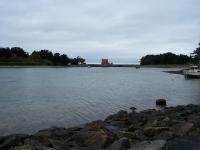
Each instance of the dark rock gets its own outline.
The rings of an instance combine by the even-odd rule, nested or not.
[[[153,136],[157,135],[163,131],[167,131],[170,129],[167,127],[147,127],[145,128],[144,129],[144,134],[149,137],[153,137]]]
[[[117,136],[119,138],[126,137],[131,139],[135,137],[135,135],[131,132],[122,131],[118,131]]]
[[[72,127],[74,128],[69,128],[70,131],[79,131],[83,129],[83,127]]]
[[[34,134],[35,137],[51,137],[52,133],[52,131],[50,130],[41,130]]]
[[[125,137],[129,139],[131,139],[135,141],[143,141],[147,139],[147,138],[144,134],[143,130],[141,129],[139,129],[134,132],[120,131],[117,133],[117,136],[119,139]]]
[[[5,150],[10,148],[11,147],[21,145],[23,145],[25,139],[29,137],[29,135],[19,134],[15,134],[17,135],[12,135],[4,137],[1,138],[0,149],[2,150],[6,149]]]
[[[161,106],[166,106],[167,104],[166,100],[164,99],[160,99],[156,100],[156,105]]]
[[[193,129],[194,125],[195,124],[187,122],[183,122],[178,124],[177,124],[173,126],[172,131],[176,134],[174,135],[181,136],[188,134],[187,133]]]
[[[111,124],[113,126],[117,126],[119,129],[127,127],[126,122],[121,120],[122,121],[118,121],[114,120],[108,123]]]
[[[134,147],[128,150],[162,150],[166,148],[166,141],[164,140],[155,140],[153,141],[145,141],[138,143],[133,146]]]
[[[156,109],[146,109],[148,110],[144,110],[139,113],[141,113],[147,115],[155,115],[155,113],[157,113]]]
[[[123,124],[122,125],[127,123],[128,121],[129,115],[127,111],[122,110],[120,111],[116,114],[108,116],[105,120],[105,122],[110,123],[114,124],[112,123],[115,121],[119,122],[119,124]]]
[[[49,140],[50,138],[49,134],[45,134],[48,132],[42,132],[44,133],[41,132],[39,133],[38,133],[30,137],[32,138],[29,139],[33,140],[31,142],[35,141],[34,142],[36,145],[36,143],[39,144],[43,145],[47,147],[51,147],[52,146]]]
[[[190,120],[190,122],[194,123],[194,124],[196,128],[200,128],[200,113],[196,113],[198,114],[188,116],[188,120]]]
[[[143,141],[147,139],[148,138],[144,135],[144,131],[140,129],[138,130],[136,130],[133,134],[133,135],[132,139],[139,140],[139,141]]]
[[[165,122],[171,121],[170,120],[170,118],[168,117],[166,117],[162,120]]]
[[[102,122],[104,121],[98,120],[96,121],[94,121],[88,124],[87,123],[83,129],[84,130],[94,131],[98,131],[104,126],[105,126],[106,123]]]
[[[128,138],[124,137],[116,141],[105,150],[128,150],[130,147],[130,143]]]
[[[129,114],[128,113],[128,112],[124,110],[120,110],[117,114],[117,115],[122,116]]]
[[[167,146],[169,150],[199,150],[200,148],[200,136],[199,134],[195,134],[197,135],[187,136],[176,138],[172,140],[168,141]]]
[[[21,146],[17,146],[14,148],[12,149],[15,150],[32,150],[34,148],[29,145],[23,145]]]
[[[113,134],[117,133],[119,131],[119,127],[117,126],[112,125],[108,124],[105,124],[105,126],[104,124],[102,128]]]
[[[133,132],[138,129],[139,129],[139,127],[135,125],[134,126],[133,124],[129,126],[128,129],[129,132]]]
[[[128,118],[128,112],[123,110],[122,110],[118,112],[117,115],[116,120],[119,121],[126,121]]]
[[[24,140],[24,145],[28,145],[32,147],[42,147],[44,143],[41,142],[35,139],[29,138]]]
[[[73,130],[69,128],[69,129],[64,128],[60,127],[52,127],[47,129],[41,130],[39,130],[36,134],[35,132],[34,136],[39,137],[46,137],[50,138],[52,136],[61,136],[65,135],[69,133],[69,131]],[[74,127],[76,129],[79,127]]]
[[[109,115],[104,121],[109,123],[110,122],[113,120],[114,120],[115,115]]]
[[[55,148],[57,150],[69,150],[69,146],[66,141],[56,140],[50,139],[50,141],[54,149]]]
[[[162,132],[153,138],[156,140],[169,140],[173,138],[175,137],[173,136],[175,136],[173,132],[169,131],[164,131]]]
[[[143,126],[147,123],[148,119],[149,118],[143,117],[139,119],[139,123],[138,126]]]
[[[54,137],[58,137],[65,138],[66,139],[74,134],[74,132],[75,132],[77,131],[73,131],[64,129],[58,129],[60,130],[56,130],[52,132],[51,136]]]
[[[78,132],[74,135],[72,136],[68,142],[70,147],[95,147],[93,146],[97,147],[94,149],[98,149],[101,148],[105,146],[105,143],[107,143],[109,139],[110,138],[113,136],[108,135],[107,131],[106,131],[102,129],[98,130],[100,131],[90,131],[86,130],[88,131],[83,130],[79,132]]]
[[[29,145],[21,145],[23,146],[18,146],[13,149],[14,150],[58,150],[50,147],[32,147]]]
[[[152,124],[154,127],[164,127],[162,126],[166,127],[170,127],[174,125],[175,124],[180,123],[176,121],[178,120],[172,120],[168,117],[163,118],[165,119],[158,120],[154,120]]]

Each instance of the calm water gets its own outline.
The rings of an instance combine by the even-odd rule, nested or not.
[[[76,125],[98,119],[103,119],[108,115],[116,112],[122,109],[128,110],[132,106],[136,107],[139,110],[155,107],[155,99],[162,98],[168,99],[168,105],[187,104],[191,103],[200,104],[200,80],[185,80],[182,75],[169,74],[161,71],[169,69],[146,69],[124,68],[5,68],[0,70],[0,135],[4,135],[14,133],[32,133],[40,129],[55,126],[62,126],[67,127]]]

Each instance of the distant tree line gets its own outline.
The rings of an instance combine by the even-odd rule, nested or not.
[[[147,55],[141,58],[140,63],[141,61],[141,65],[158,64],[184,64],[189,63],[196,64],[200,66],[200,42],[198,48],[197,48],[192,52],[194,53],[191,53],[190,57],[186,55],[177,55],[169,52],[167,53],[156,55]]]
[[[14,47],[10,48],[6,47],[7,48],[0,47],[0,59],[4,59],[21,58],[29,58],[33,60],[37,60],[42,59],[51,61],[54,65],[64,65],[73,64],[71,65],[85,64],[85,59],[84,59],[79,56],[75,58],[69,58],[66,54],[54,53],[50,52],[52,51],[47,50],[33,51],[31,55],[22,48],[18,47]]]
[[[150,65],[165,64],[184,64],[189,63],[192,59],[192,58],[186,55],[177,55],[169,52],[167,53],[156,55],[147,55],[143,57],[142,57],[140,61],[141,65]]]

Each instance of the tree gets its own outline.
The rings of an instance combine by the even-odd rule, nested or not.
[[[11,47],[11,52],[14,57],[29,57],[29,54],[22,49],[24,48],[17,47],[13,47],[12,49]]]
[[[34,51],[34,53],[38,54],[42,59],[52,60],[53,58],[53,53],[51,51],[47,50],[42,50],[38,51]]]
[[[53,60],[54,64],[60,64],[60,54],[59,53],[55,53],[53,56]]]
[[[194,50],[194,59],[195,63],[200,64],[200,44],[199,42],[199,47],[195,49],[197,50]]]
[[[67,55],[64,54],[60,56],[60,61],[62,65],[69,65],[67,64],[71,61],[70,60]]]
[[[6,47],[7,48],[0,47],[0,58],[11,58],[12,56],[12,52],[11,54],[10,48]]]
[[[85,63],[85,59],[83,59],[83,58],[79,56],[76,58],[78,62],[78,64],[84,64]]]
[[[30,56],[30,58],[34,60],[38,60],[42,58],[37,54],[38,53],[34,51]]]
[[[70,60],[72,65],[74,65],[85,64],[85,59],[84,59],[79,56],[78,56],[75,58]]]

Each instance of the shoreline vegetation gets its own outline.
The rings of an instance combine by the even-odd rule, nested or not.
[[[32,66],[36,65],[38,66],[42,65],[47,66],[49,65],[54,66],[61,66],[74,65],[85,64],[85,59],[79,56],[78,56],[75,58],[69,58],[66,54],[54,53],[48,50],[33,51],[29,56],[29,53],[24,50],[23,48],[17,47],[11,47],[13,48],[5,47],[6,48],[0,47],[0,65],[3,66],[11,66],[15,65],[20,66]]]
[[[100,64],[87,64],[85,63],[85,59],[79,56],[75,58],[69,58],[66,54],[54,53],[48,50],[44,50],[34,51],[30,54],[23,49],[24,48],[16,47],[11,47],[13,48],[5,47],[6,48],[0,47],[0,67],[25,67],[29,66],[32,67],[38,66],[36,67],[42,66],[42,67],[46,66],[65,67],[69,66],[72,67],[78,66],[79,67],[138,67],[157,67],[162,68],[183,67],[187,66],[191,64],[198,64],[199,62],[200,52],[200,48],[198,48],[194,51],[193,56],[181,55],[183,54],[177,55],[170,52],[169,52],[157,55],[149,55],[143,56],[140,60],[140,64],[108,64],[104,65]]]
[[[200,139],[200,114],[199,116],[200,109],[200,105],[195,105],[191,104],[186,106],[164,107],[158,110],[154,109],[150,109],[137,112],[133,106],[130,112],[122,110],[115,114],[109,116],[104,120],[98,120],[82,125],[70,128],[56,127],[41,130],[31,135],[18,134],[0,137],[0,150],[34,150],[38,149],[45,150],[162,150],[173,149],[182,150],[186,146],[192,149],[199,145]]]

